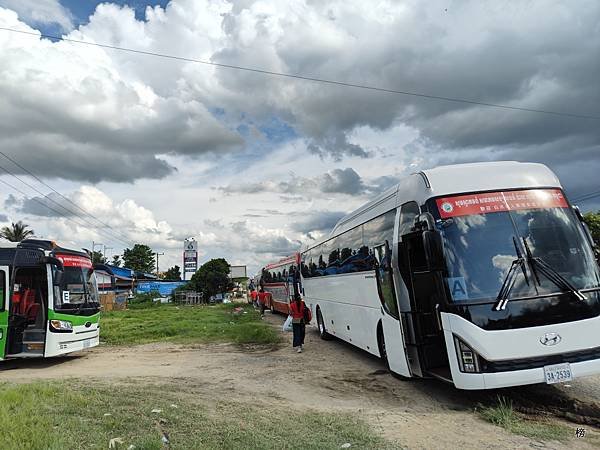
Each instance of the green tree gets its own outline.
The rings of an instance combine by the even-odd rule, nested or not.
[[[142,244],[135,244],[132,249],[126,248],[123,253],[123,266],[138,271],[148,273],[152,273],[155,269],[155,258],[154,253],[149,246]]]
[[[213,259],[202,265],[192,277],[188,285],[198,292],[203,292],[205,300],[206,299],[213,295],[225,292],[232,287],[232,283],[229,277],[230,269],[229,263],[224,258],[219,258],[217,259]]]
[[[180,266],[176,265],[175,266],[169,269],[165,272],[162,274],[162,278],[166,280],[175,280],[180,281],[181,279],[181,271]]]
[[[12,223],[10,227],[6,226],[0,229],[0,237],[13,242],[19,242],[34,234],[34,230],[28,229],[29,226],[21,221],[16,222],[18,223]]]
[[[96,265],[97,264],[106,264],[107,262],[106,258],[104,256],[101,252],[93,251],[92,254],[92,264]]]
[[[111,260],[111,265],[116,267],[120,267],[122,263],[120,256],[121,255],[113,255],[112,262]]]
[[[600,211],[594,213],[590,212],[584,215],[584,219],[590,230],[595,243],[600,246]]]

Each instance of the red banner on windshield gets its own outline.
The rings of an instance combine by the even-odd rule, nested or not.
[[[560,189],[536,189],[532,190],[508,191],[462,195],[437,199],[436,202],[441,218],[447,218],[468,215],[531,209],[554,208],[564,208],[568,207],[566,199]]]
[[[57,254],[56,257],[62,262],[65,267],[78,267],[91,269],[93,267],[90,259],[85,257],[73,255]]]

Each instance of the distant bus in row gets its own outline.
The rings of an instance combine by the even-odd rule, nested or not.
[[[260,288],[261,287],[269,294],[267,302],[267,306],[273,312],[279,312],[283,314],[287,314],[289,304],[300,291],[299,285],[300,281],[299,266],[299,254],[296,254],[279,261],[268,265],[261,269],[257,282]]]
[[[459,389],[488,389],[545,382],[549,384],[600,373],[600,271],[594,255],[594,243],[578,209],[570,204],[556,175],[543,165],[512,162],[492,162],[439,167],[410,175],[372,201],[341,219],[326,239],[302,249],[300,260],[301,283],[305,301],[312,308],[321,338],[337,337],[383,359],[391,371],[405,377],[436,377],[452,383]],[[282,286],[282,300],[290,299],[289,283],[279,266],[267,266],[271,285]],[[286,263],[297,267],[295,258]]]

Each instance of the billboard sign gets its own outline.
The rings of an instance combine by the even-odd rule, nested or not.
[[[171,295],[172,291],[176,289],[181,286],[185,285],[185,282],[174,282],[155,281],[151,282],[139,282],[136,289],[137,293],[143,293],[158,292],[161,296],[166,297]]]
[[[230,269],[230,278],[234,279],[239,278],[247,278],[247,273],[246,266],[231,266]]]
[[[197,242],[196,240],[192,238],[193,239],[186,239],[184,242],[184,251],[197,252]]]
[[[198,248],[197,241],[192,238],[188,239],[185,239],[184,243],[183,260],[183,268],[184,280],[186,273],[196,273],[198,266]]]

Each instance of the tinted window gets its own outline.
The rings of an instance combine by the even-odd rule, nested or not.
[[[394,210],[371,220],[363,225],[363,243],[367,248],[362,250],[363,254],[366,254],[366,263],[369,269],[374,269],[376,260],[375,261],[374,247],[382,244],[386,244],[391,247],[393,241],[393,237],[395,214],[395,210]]]
[[[340,265],[340,251],[338,246],[339,238],[336,238],[327,242],[327,266],[325,272],[326,275],[331,275],[339,273],[338,269]]]
[[[398,235],[402,236],[410,232],[412,227],[413,227],[415,218],[420,214],[419,205],[415,202],[408,202],[401,206],[401,210],[399,227],[399,231]]]
[[[5,294],[5,290],[6,276],[4,271],[0,271],[0,309],[4,309]]]
[[[339,237],[340,257],[340,265],[339,269],[340,273],[349,273],[362,271],[366,269],[360,264],[360,257],[359,252],[362,245],[362,225],[346,232]]]

